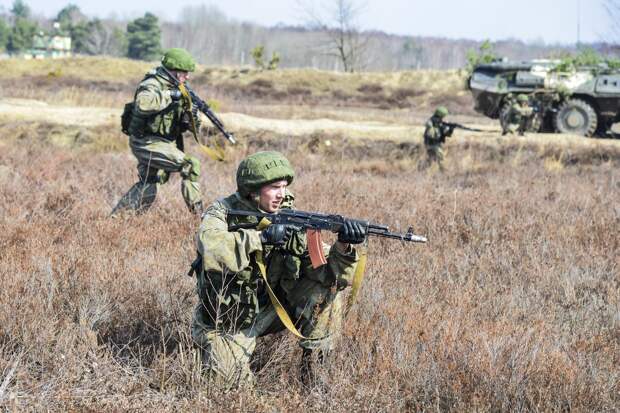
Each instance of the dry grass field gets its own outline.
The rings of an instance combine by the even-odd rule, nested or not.
[[[259,341],[254,365],[258,380],[258,389],[220,394],[202,380],[189,337],[191,313],[196,301],[193,280],[185,275],[194,256],[193,236],[199,222],[184,209],[177,176],[161,189],[156,205],[145,215],[109,218],[110,209],[135,180],[135,163],[115,122],[76,125],[0,114],[0,409],[15,411],[544,411],[612,412],[620,410],[620,151],[619,142],[552,135],[504,139],[492,131],[495,126],[463,110],[456,114],[490,130],[480,135],[458,133],[448,143],[446,172],[419,168],[423,157],[419,135],[395,139],[380,129],[371,137],[319,129],[293,136],[239,127],[239,147],[229,148],[227,162],[203,161],[202,185],[207,202],[234,190],[234,172],[239,159],[256,150],[269,148],[284,151],[299,171],[293,187],[300,209],[334,212],[390,225],[396,231],[412,226],[430,239],[425,246],[371,238],[367,273],[360,296],[348,316],[339,345],[311,388],[303,388],[297,375],[301,351],[286,332]],[[55,106],[58,97],[67,95],[64,105],[82,106],[85,94],[100,104],[86,106],[114,108],[126,100],[143,66],[128,75],[105,81],[125,85],[118,92],[80,88],[31,85],[28,77],[20,90],[3,88],[3,98],[36,99]],[[416,109],[384,110],[374,104],[325,98],[329,108],[317,115],[316,108],[299,103],[296,115],[352,122],[369,115],[372,120],[411,126],[415,133],[426,112]],[[265,108],[245,101],[229,90],[218,97],[227,111],[260,117]],[[448,86],[444,91],[425,89],[429,101],[440,96],[456,96],[461,92]],[[291,120],[286,100],[271,106],[279,118]],[[33,74],[26,69],[0,78],[2,85]],[[388,85],[394,75],[372,74],[374,83]],[[70,82],[88,84],[94,80],[75,72]],[[200,154],[188,140],[188,153]]]

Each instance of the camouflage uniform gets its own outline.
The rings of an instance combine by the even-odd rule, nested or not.
[[[192,212],[201,212],[202,208],[201,193],[199,184],[200,166],[199,160],[184,153],[182,133],[190,128],[190,114],[182,100],[175,99],[175,93],[179,93],[176,86],[165,69],[174,70],[193,71],[195,66],[188,53],[181,49],[170,49],[162,60],[162,66],[154,69],[147,74],[138,87],[134,99],[134,109],[129,128],[130,137],[129,141],[130,147],[138,162],[138,172],[139,180],[120,200],[112,213],[128,209],[143,211],[149,208],[155,200],[158,184],[166,183],[171,172],[179,172],[182,178],[181,189],[182,195],[187,206]]]
[[[429,165],[435,162],[439,165],[440,169],[443,169],[444,153],[442,146],[445,142],[446,138],[452,135],[453,129],[443,123],[443,118],[448,114],[448,110],[443,107],[439,107],[425,125],[424,138],[424,142],[427,153],[427,159]]]
[[[341,324],[343,309],[343,297],[341,291],[349,285],[353,277],[358,257],[356,250],[350,246],[342,252],[337,243],[331,247],[323,245],[328,264],[313,270],[308,253],[305,232],[295,232],[282,248],[261,244],[257,218],[227,215],[227,209],[258,211],[257,202],[240,188],[237,192],[210,205],[205,212],[197,237],[197,247],[202,263],[197,266],[197,290],[199,302],[195,310],[192,327],[192,336],[202,355],[203,365],[214,384],[223,389],[254,385],[254,378],[250,368],[250,358],[255,348],[256,338],[284,329],[269,298],[257,264],[257,252],[262,251],[270,285],[304,336],[320,340],[300,340],[300,346],[306,350],[316,349],[325,352],[334,347],[333,339]],[[294,197],[288,190],[281,208],[293,208]],[[229,226],[242,224],[244,229],[229,231]]]
[[[523,136],[527,128],[530,119],[534,113],[533,109],[528,104],[528,98],[524,95],[519,95],[516,102],[513,103],[506,115],[506,126],[502,134],[513,134],[517,133],[522,136]]]

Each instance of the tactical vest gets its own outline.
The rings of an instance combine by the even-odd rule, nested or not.
[[[192,270],[189,274],[196,274],[198,295],[202,303],[211,303],[205,306],[206,313],[213,322],[218,319],[227,325],[242,329],[251,326],[254,322],[259,309],[270,301],[254,256],[249,266],[238,273],[203,272],[201,257],[199,253],[197,258],[192,265]],[[301,257],[307,253],[307,244],[305,232],[296,232],[284,247],[276,249],[270,246],[264,246],[264,253],[269,281],[272,286],[277,292],[282,293],[292,290],[300,276],[301,268]],[[230,216],[226,217],[229,229],[238,226],[250,229],[258,226],[258,218],[249,216]],[[247,206],[234,195],[219,201],[228,209],[247,209]]]
[[[177,102],[173,102],[161,111],[150,115],[144,115],[140,113],[136,106],[136,98],[138,94],[143,88],[143,83],[151,79],[156,81],[160,90],[166,90],[170,88],[168,84],[158,75],[154,73],[148,73],[141,82],[134,95],[134,100],[126,104],[121,121],[123,132],[131,136],[141,137],[151,135],[159,136],[171,140],[176,140],[181,135],[182,131],[181,119],[184,111],[182,106]]]
[[[522,121],[524,116],[523,115],[522,110],[519,104],[515,103],[511,108],[510,112],[509,121],[510,124],[520,124]]]
[[[424,145],[436,145],[441,144],[446,138],[442,136],[441,125],[435,125],[432,120],[428,120],[425,126],[424,139]]]

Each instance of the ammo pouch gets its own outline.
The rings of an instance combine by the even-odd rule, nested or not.
[[[132,101],[125,104],[123,112],[121,116],[121,129],[124,134],[131,136],[141,137],[147,135],[155,135],[170,139],[169,135],[176,135],[174,129],[167,131],[164,125],[164,116],[175,118],[173,113],[177,107],[173,104],[156,114],[148,116],[142,116],[135,113],[135,102]],[[171,118],[170,123],[175,124],[175,120]]]
[[[130,127],[133,114],[134,100],[125,104],[121,117],[121,129],[123,133],[129,136],[130,135]]]
[[[149,117],[139,116],[134,112],[135,108],[135,101],[132,101],[125,104],[121,118],[121,129],[123,133],[129,136],[135,136],[139,137],[144,136],[146,123]]]
[[[146,135],[155,135],[170,139],[169,135],[176,135],[174,126],[178,121],[175,115],[178,104],[173,103],[158,113],[147,115],[140,115],[137,110],[135,103],[138,91],[135,92],[133,100],[125,104],[121,118],[121,129],[123,133],[129,136],[142,137]],[[143,81],[155,75],[146,75]]]

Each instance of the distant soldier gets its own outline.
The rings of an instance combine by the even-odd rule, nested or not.
[[[147,73],[135,92],[133,111],[129,114],[127,122],[127,132],[130,136],[129,143],[132,151],[138,161],[138,175],[139,179],[121,199],[113,210],[112,214],[125,210],[143,211],[149,208],[155,200],[158,185],[166,183],[171,172],[179,172],[182,178],[181,192],[188,209],[193,213],[200,214],[203,208],[199,184],[200,164],[198,159],[183,152],[183,132],[198,127],[198,118],[188,97],[183,95],[176,85],[184,83],[195,69],[194,59],[185,49],[171,48],[164,54],[160,66]]]
[[[531,119],[534,114],[534,109],[529,104],[528,96],[524,94],[519,94],[516,99],[516,102],[513,103],[505,116],[506,116],[504,125],[505,125],[502,135],[518,133],[521,136],[523,136],[528,127]]]
[[[443,120],[449,113],[447,108],[443,106],[439,106],[435,111],[432,117],[425,123],[424,142],[427,153],[427,162],[429,166],[434,162],[436,162],[441,170],[443,170],[444,150],[443,152],[442,146],[446,139],[446,138],[451,136],[454,130],[454,126],[444,123]]]

